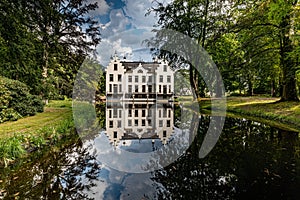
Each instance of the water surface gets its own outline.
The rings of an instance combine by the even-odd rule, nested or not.
[[[100,144],[105,138],[112,149],[133,152],[149,152],[156,151],[164,146],[163,135],[169,143],[176,134],[175,129],[188,130],[192,122],[188,120],[182,120],[183,113],[178,112],[179,107],[174,105],[170,107],[173,116],[165,115],[166,118],[170,117],[172,122],[172,135],[162,132],[161,136],[145,134],[137,137],[131,131],[115,144],[108,136],[107,128],[85,141],[78,140],[64,149],[54,149],[48,153],[32,159],[34,161],[23,164],[21,168],[1,169],[0,196],[5,199],[13,199],[16,195],[22,199],[300,199],[300,155],[299,134],[283,130],[250,120],[227,117],[222,133],[216,145],[208,155],[202,159],[198,157],[200,148],[212,117],[202,115],[198,117],[196,134],[187,150],[174,162],[164,168],[148,173],[125,173],[112,168],[100,161],[96,146]],[[101,123],[109,125],[108,119]],[[188,119],[194,117],[186,113]],[[159,127],[159,121],[157,126],[163,131],[163,126]],[[128,118],[124,117],[125,122],[128,123]],[[162,105],[163,110],[169,108]],[[189,133],[186,139],[191,139]]]

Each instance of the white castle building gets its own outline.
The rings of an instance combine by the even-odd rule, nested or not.
[[[140,139],[160,139],[162,144],[166,144],[168,140],[174,131],[174,115],[173,108],[174,88],[174,72],[167,63],[162,61],[146,62],[139,61],[135,62],[120,60],[116,54],[112,58],[106,70],[106,100],[107,104],[106,111],[106,134],[113,145],[117,146],[121,140]]]
[[[140,62],[121,61],[116,54],[112,58],[106,70],[106,97],[107,101],[113,100],[130,101],[173,101],[174,93],[174,72],[167,63],[162,61],[146,62],[138,61]]]

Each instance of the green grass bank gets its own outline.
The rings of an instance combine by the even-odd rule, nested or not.
[[[243,117],[254,120],[269,124],[276,127],[289,130],[300,132],[300,102],[278,102],[280,98],[256,97],[227,97],[227,115],[233,117]],[[211,99],[204,98],[199,100],[201,110],[206,113],[210,111],[211,107]],[[217,106],[220,101],[216,99],[214,99]]]
[[[38,113],[37,115],[20,119],[17,121],[11,122],[7,122],[0,124],[0,166],[6,166],[13,162],[17,159],[22,157],[26,157],[30,152],[40,150],[44,147],[53,145],[57,143],[61,138],[66,137],[74,132],[74,127],[72,115],[72,101],[51,101],[45,108],[43,113]]]

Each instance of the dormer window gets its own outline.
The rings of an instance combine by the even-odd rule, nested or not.
[[[167,72],[167,65],[164,65],[163,67],[163,71],[166,72]]]
[[[117,71],[118,69],[118,64],[114,64],[114,71]]]
[[[138,69],[138,73],[142,73],[144,72],[140,69],[139,71]]]

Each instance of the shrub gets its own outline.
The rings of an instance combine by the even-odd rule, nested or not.
[[[22,141],[17,137],[11,137],[13,138],[9,138],[1,140],[0,141],[0,163],[4,162],[3,163],[7,166],[7,163],[11,160],[17,159],[18,158],[22,156],[25,152],[25,150],[23,146],[22,145]]]
[[[0,76],[0,123],[6,121],[12,120],[16,120],[22,117],[34,115],[38,112],[43,112],[43,106],[42,99],[37,96],[30,94],[29,89],[27,85],[19,81],[13,80]]]

